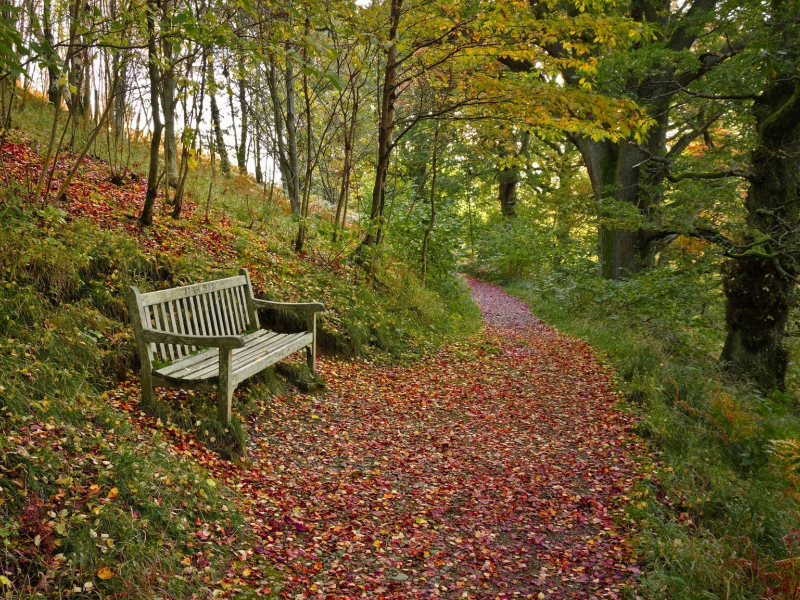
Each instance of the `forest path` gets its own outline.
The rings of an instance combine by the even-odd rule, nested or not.
[[[620,523],[625,522],[623,501],[637,477],[630,455],[637,452],[628,430],[635,419],[617,410],[609,376],[587,344],[557,332],[532,316],[525,305],[495,286],[470,280],[473,297],[482,310],[485,327],[479,335],[446,347],[424,361],[410,366],[383,368],[358,361],[322,360],[320,369],[329,389],[317,398],[295,393],[268,401],[264,413],[250,420],[253,467],[225,474],[244,493],[242,508],[257,536],[245,564],[256,565],[229,574],[231,584],[259,587],[258,559],[280,566],[284,586],[282,596],[294,598],[615,598],[638,571]]]

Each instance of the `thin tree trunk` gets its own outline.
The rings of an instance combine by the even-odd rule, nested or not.
[[[308,216],[311,185],[311,180],[313,164],[312,157],[312,126],[310,97],[308,85],[308,79],[305,69],[303,72],[303,92],[305,108],[306,132],[306,170],[304,180],[302,201],[297,238],[295,244],[295,251],[299,253],[302,251],[305,239],[306,227],[306,220]],[[305,35],[308,36],[310,31],[310,19],[306,17],[305,26]],[[307,62],[307,46],[304,46],[303,59]]]
[[[277,69],[274,59],[271,59],[270,62],[267,79],[270,90],[270,95],[272,102],[275,132],[275,143],[274,153],[280,169],[282,182],[287,196],[290,200],[294,215],[294,207],[293,200],[296,196],[294,188],[294,178],[291,171],[288,155],[288,151],[284,137],[284,117],[278,90]]]
[[[42,169],[38,183],[35,191],[34,198],[38,201],[40,198],[49,166],[50,159],[54,149],[56,136],[58,129],[58,123],[61,105],[60,96],[60,90],[61,86],[59,86],[59,92],[55,98],[55,106],[53,123],[48,148],[43,162]]]
[[[437,178],[438,158],[438,144],[440,124],[437,120],[433,144],[432,163],[432,170],[430,194],[430,219],[423,236],[422,247],[422,258],[421,281],[424,287],[426,282],[428,263],[427,259],[429,239],[435,223],[436,212],[435,205],[435,199]]]
[[[243,73],[239,81],[239,98],[241,114],[241,134],[240,143],[237,152],[237,161],[240,174],[247,174],[247,159],[248,121],[248,116],[245,81]]]
[[[162,96],[162,101],[164,117],[164,150],[167,186],[177,187],[179,178],[177,163],[177,148],[175,126],[175,109],[177,105],[175,94],[176,85],[172,44],[168,38],[162,41],[165,69],[162,84],[163,89]],[[163,17],[165,21],[169,22],[172,5],[172,0],[164,2]]]
[[[98,125],[94,129],[84,147],[75,162],[67,177],[66,177],[56,195],[56,198],[60,200],[65,194],[68,187],[75,175],[87,152],[94,142],[97,135],[100,131],[108,115],[111,103],[110,101],[107,105]]]
[[[142,225],[149,226],[153,224],[153,211],[158,189],[159,177],[159,152],[163,127],[159,107],[159,91],[158,86],[160,78],[157,63],[157,41],[155,27],[155,21],[158,10],[157,0],[150,0],[150,13],[147,18],[148,37],[147,41],[148,53],[148,72],[150,84],[150,93],[153,128],[150,150],[150,161],[148,175],[148,182],[144,206],[139,219]]]
[[[193,97],[193,106],[192,113],[196,115],[195,120],[195,125],[189,149],[184,139],[182,153],[181,168],[179,176],[179,180],[174,199],[174,205],[172,215],[174,219],[180,218],[186,182],[189,170],[189,160],[193,155],[196,150],[197,141],[199,137],[199,130],[204,108],[205,87],[207,62],[205,51],[202,57],[204,67],[202,73],[199,92],[199,108],[197,104],[198,101],[196,93]]]
[[[403,0],[391,0],[390,25],[387,41],[388,47],[380,107],[378,145],[378,152],[370,215],[370,226],[361,247],[369,247],[375,244],[380,239],[385,207],[385,197],[386,183],[393,145],[392,140],[394,121],[396,94],[398,49],[396,43]]]
[[[60,101],[59,82],[58,84],[59,73],[55,64],[58,58],[56,52],[48,52],[49,58],[47,66],[48,76],[48,95],[50,103],[55,104]],[[51,0],[43,0],[43,6],[42,21],[43,37],[48,48],[52,49],[54,45],[54,39],[52,31],[51,16]]]
[[[263,172],[261,162],[261,152],[260,141],[259,136],[254,134],[255,150],[255,176],[257,184],[261,184],[264,182],[263,177]]]
[[[83,84],[83,53],[80,48],[80,37],[78,34],[78,28],[80,16],[81,0],[74,0],[70,7],[69,41],[67,63],[69,65],[68,78],[70,85],[75,90],[70,99],[69,108],[74,117],[82,117],[84,113]]]
[[[286,98],[286,117],[287,147],[288,173],[291,183],[289,187],[292,214],[299,216],[301,211],[301,194],[299,176],[299,159],[297,145],[297,128],[296,119],[293,64],[288,60],[284,74],[284,79]]]
[[[220,169],[223,174],[227,176],[231,174],[231,166],[229,161],[220,123],[220,116],[214,91],[210,91],[210,99],[211,113],[214,130],[216,146],[216,150],[219,155]]]

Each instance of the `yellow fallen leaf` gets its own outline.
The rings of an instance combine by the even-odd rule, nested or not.
[[[113,487],[109,492],[107,497],[111,499],[114,498],[118,495],[119,491],[117,487]]]
[[[0,583],[4,586],[10,587],[12,586],[12,582],[4,575],[0,575]]]
[[[97,571],[97,577],[103,580],[111,579],[115,574],[113,570],[107,566],[104,566]]]

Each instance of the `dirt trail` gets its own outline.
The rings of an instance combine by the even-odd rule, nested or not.
[[[256,532],[255,548],[248,554],[281,566],[284,582],[283,596],[294,598],[615,598],[638,570],[619,524],[625,520],[621,501],[637,477],[628,452],[635,451],[628,432],[634,418],[612,408],[615,400],[607,373],[586,344],[556,332],[531,315],[525,305],[495,286],[470,280],[474,298],[481,308],[486,327],[479,336],[447,347],[425,361],[408,367],[380,368],[361,362],[322,360],[321,371],[329,391],[313,399],[294,393],[270,402],[270,412],[251,421],[254,467],[234,475],[246,498],[242,507]]]

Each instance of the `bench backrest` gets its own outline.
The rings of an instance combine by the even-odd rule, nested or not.
[[[147,293],[138,294],[137,302],[142,325],[153,329],[173,333],[210,336],[235,335],[258,328],[258,321],[252,298],[252,290],[247,272],[241,269],[239,276]],[[147,358],[163,363],[169,362],[195,352],[198,348],[186,345],[148,343]]]

